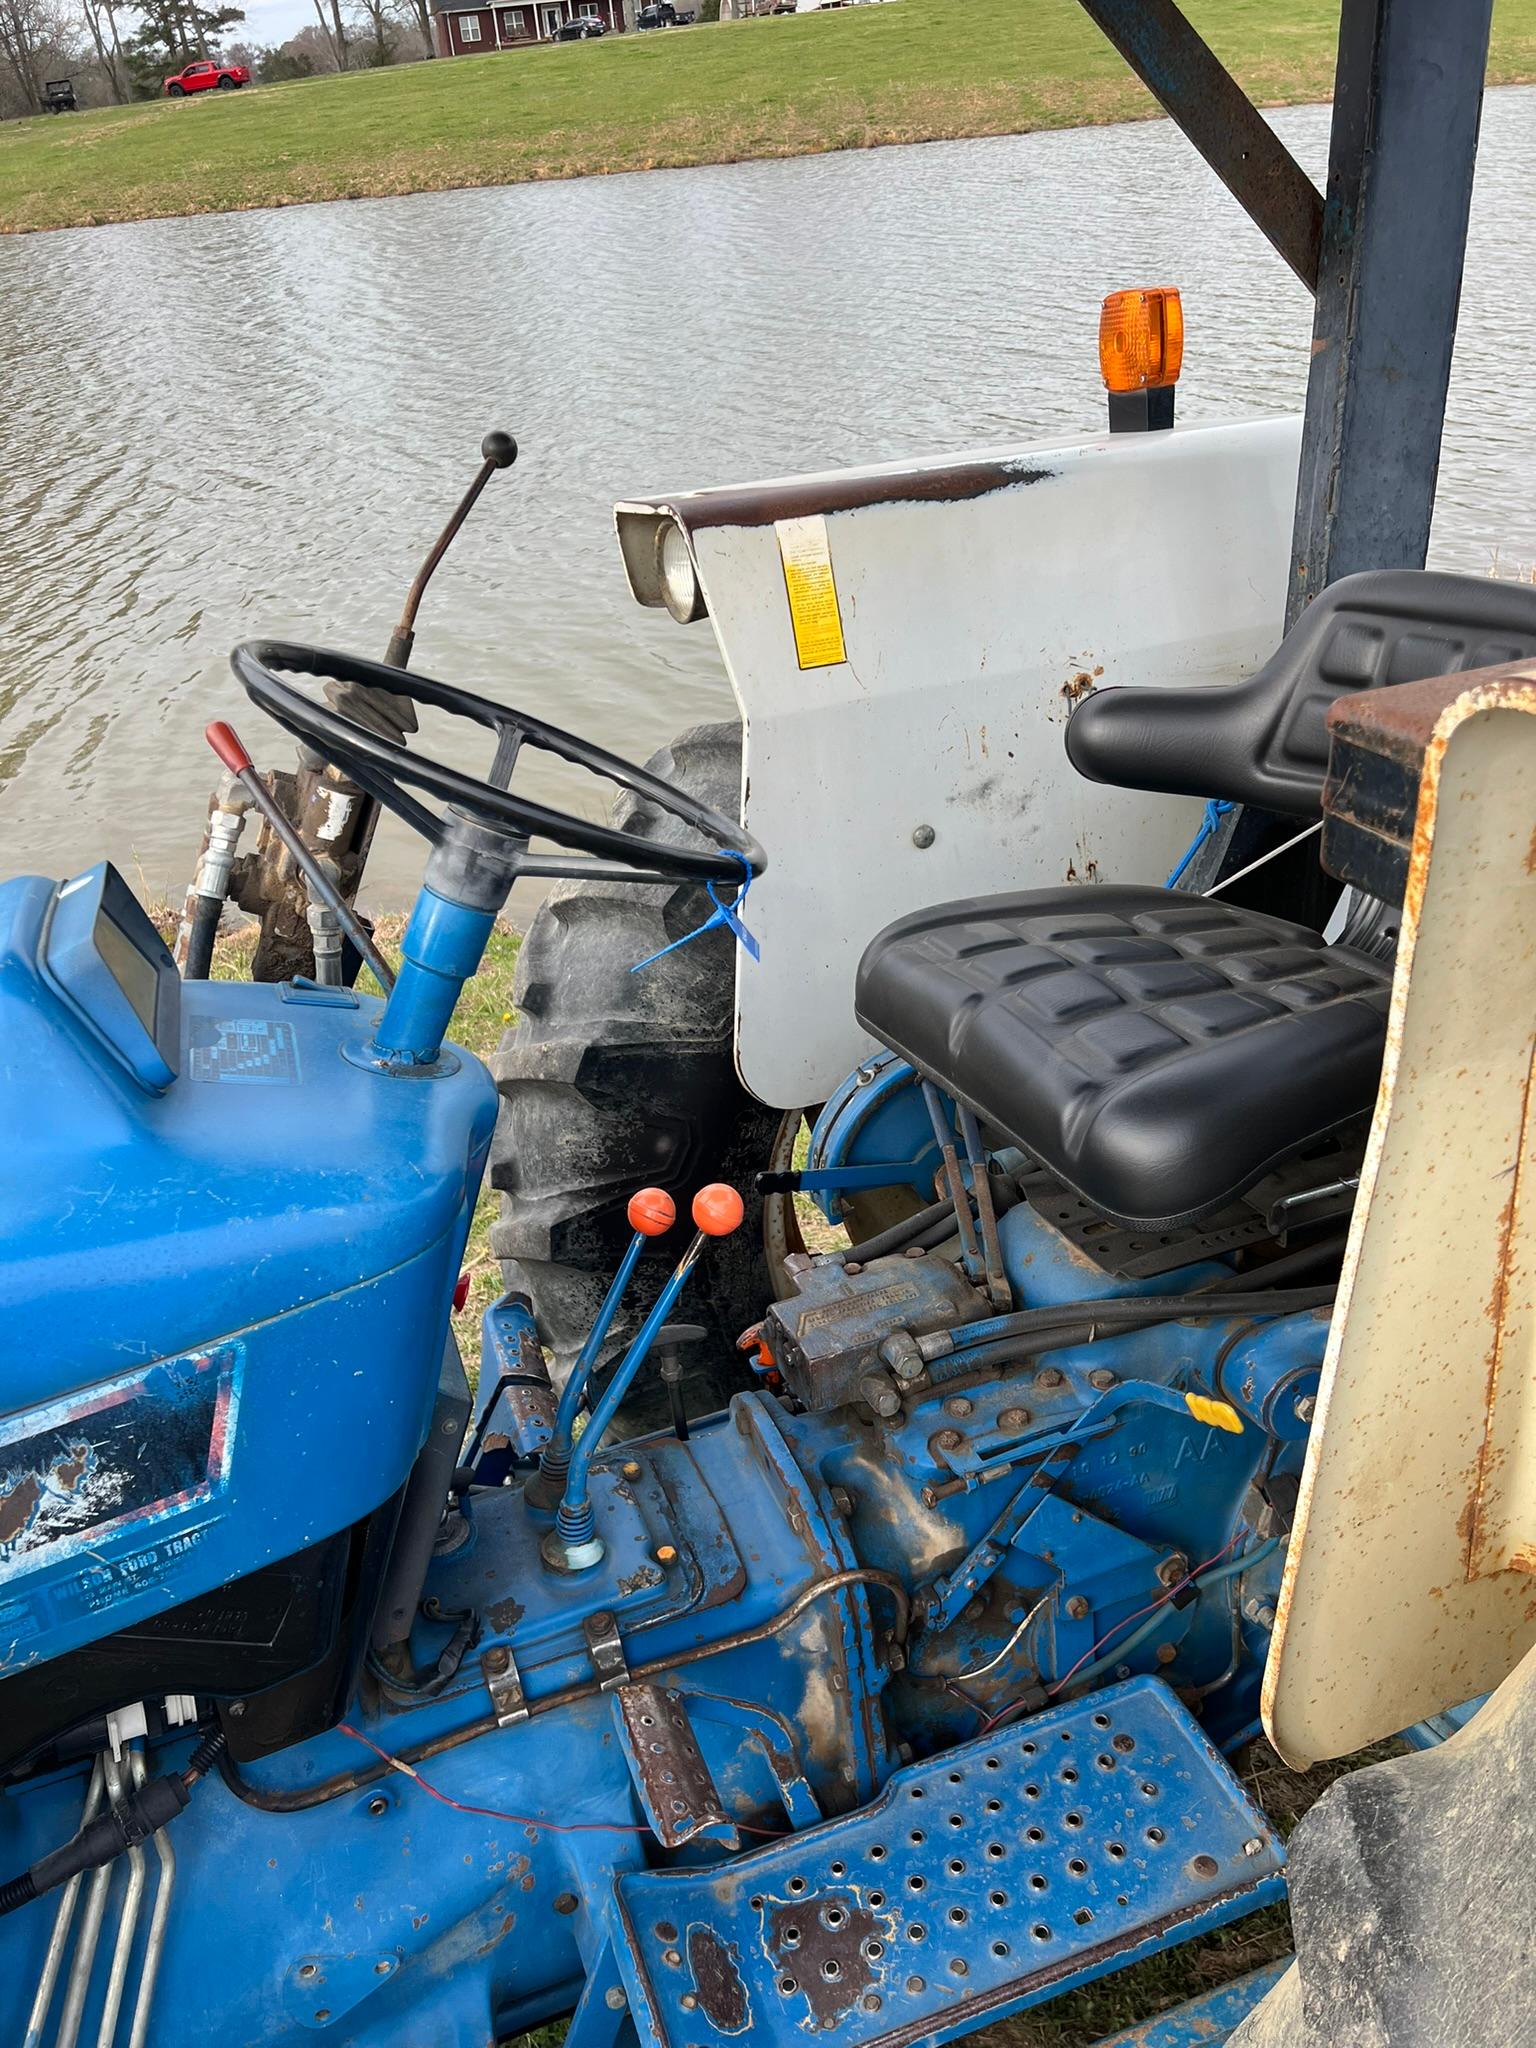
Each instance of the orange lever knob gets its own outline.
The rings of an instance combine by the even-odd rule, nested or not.
[[[692,1203],[692,1218],[698,1229],[708,1236],[722,1237],[736,1230],[744,1219],[745,1209],[743,1199],[739,1192],[727,1183],[712,1183],[699,1190]]]
[[[627,1218],[633,1230],[646,1237],[657,1237],[666,1233],[676,1221],[676,1208],[672,1198],[664,1189],[648,1187],[638,1191],[631,1197],[627,1206]]]

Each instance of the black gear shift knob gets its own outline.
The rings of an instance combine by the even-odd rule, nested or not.
[[[481,446],[482,459],[498,468],[510,467],[517,459],[518,447],[513,435],[500,430],[493,430],[484,437]]]

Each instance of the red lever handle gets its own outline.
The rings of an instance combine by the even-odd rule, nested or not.
[[[252,760],[232,727],[225,721],[214,721],[205,728],[205,738],[224,766],[234,775],[240,775],[252,769]]]

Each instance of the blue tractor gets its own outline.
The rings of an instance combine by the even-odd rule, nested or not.
[[[1356,328],[1302,459],[1321,533],[1285,634],[1255,669],[1197,690],[1127,685],[1071,693],[1062,771],[1090,791],[1179,793],[1214,807],[1174,887],[1157,872],[923,901],[867,932],[850,1009],[875,1048],[825,1097],[804,1166],[763,1158],[747,1195],[883,1196],[885,1220],[840,1249],[781,1249],[741,1339],[749,1387],[709,1413],[685,1396],[689,1306],[743,1230],[743,1191],[709,1175],[678,1191],[636,1172],[620,1243],[565,1372],[552,1375],[532,1301],[512,1291],[486,1313],[480,1387],[468,1386],[449,1312],[498,1113],[491,1075],[444,1034],[518,878],[708,892],[731,944],[751,945],[748,888],[776,858],[732,812],[522,711],[386,663],[283,640],[242,643],[232,666],[249,699],[371,806],[396,812],[428,845],[398,975],[227,726],[209,736],[311,890],[316,972],[246,985],[185,976],[110,865],[0,887],[1,1402],[0,2039],[27,2047],[491,2047],[564,2014],[571,2048],[729,2048],[745,2039],[893,2048],[960,2037],[1292,1894],[1300,1960],[1136,2031],[1137,2043],[1474,2048],[1529,2038],[1532,1711],[1531,1500],[1521,1453],[1530,1317],[1530,968],[1536,936],[1530,845],[1536,591],[1401,566],[1347,573],[1358,463],[1318,484],[1363,406],[1406,405],[1402,474],[1422,484],[1413,378],[1370,384]],[[1360,1773],[1288,1850],[1230,1761],[1263,1726],[1303,1761],[1406,1727],[1434,1753]],[[608,779],[666,830],[597,824],[514,790],[536,751]],[[478,730],[479,776],[403,742],[419,705]],[[1383,28],[1365,101],[1404,112],[1400,52]],[[1189,33],[1173,10],[1150,6],[1149,70]],[[364,995],[337,968],[347,941],[387,991]],[[647,1388],[666,1421],[626,1436]],[[1513,1676],[1461,1733],[1461,1704]]]

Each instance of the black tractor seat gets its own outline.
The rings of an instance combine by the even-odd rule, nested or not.
[[[1315,930],[1229,902],[1159,887],[1106,884],[965,899],[900,918],[870,944],[858,970],[855,1005],[860,1024],[1116,1223],[1149,1232],[1177,1229],[1212,1216],[1273,1169],[1370,1110],[1378,1087],[1392,966],[1348,945],[1329,946]],[[1247,681],[1198,689],[1108,689],[1084,700],[1068,725],[1067,752],[1080,773],[1121,786],[1226,798],[1296,818],[1320,814],[1327,762],[1326,710],[1337,696],[1536,655],[1536,588],[1399,570],[1347,577],[1321,594],[1268,663]]]
[[[1325,945],[1316,932],[1223,901],[1128,885],[1031,892],[945,904],[894,922],[865,951],[855,1003],[861,1024],[1119,1223],[1159,1231],[1193,1223],[1225,1206],[1279,1162],[1368,1109],[1376,1092],[1391,979],[1391,967],[1365,954]]]

